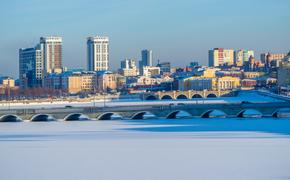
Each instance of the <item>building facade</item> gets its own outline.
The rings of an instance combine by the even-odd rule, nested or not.
[[[96,77],[94,73],[83,73],[81,74],[76,74],[67,77],[67,82],[68,86],[67,87],[67,91],[70,93],[89,92],[95,92],[96,88],[97,88],[97,84]]]
[[[265,66],[264,67],[266,72],[269,72],[276,71],[276,68],[278,68],[280,64],[284,59],[287,55],[288,54],[282,53],[262,53],[261,56],[261,62],[265,64]]]
[[[102,71],[97,73],[97,87],[98,91],[104,92],[108,92],[111,91],[116,90],[117,86],[117,76],[116,74],[109,71]]]
[[[240,78],[236,77],[230,77],[224,76],[226,77],[221,77],[216,79],[216,85],[214,89],[215,90],[231,90],[237,88],[241,87],[240,86]]]
[[[82,92],[86,92],[91,93],[95,92],[97,89],[97,81],[96,79],[97,77],[95,72],[91,72],[84,71],[80,72],[72,72],[56,73],[52,73],[45,77],[44,82],[44,87],[48,89],[57,90],[59,90],[70,94],[74,94]]]
[[[40,87],[42,86],[42,82],[44,75],[44,68],[43,49],[38,45],[34,48],[21,48],[19,51],[19,73],[20,87],[23,88]]]
[[[122,61],[121,60],[121,65],[120,74],[122,74],[124,76],[128,77],[133,76],[137,76],[138,74],[138,70],[136,64],[136,60],[132,59],[126,59]]]
[[[161,62],[163,63],[158,63],[157,66],[158,67],[160,68],[160,72],[161,74],[170,73],[171,67],[170,62]]]
[[[290,62],[288,61],[284,61],[283,63],[282,61],[280,68],[278,70],[278,76],[277,74],[278,80],[278,85],[281,86],[287,87],[290,86]]]
[[[141,53],[141,61],[139,63],[139,68],[142,75],[143,73],[143,67],[146,66],[153,66],[153,55],[152,50],[144,49],[146,50],[142,50]]]
[[[0,77],[0,87],[9,88],[14,88],[15,86],[15,80],[13,78],[9,77]]]
[[[23,89],[27,88],[42,87],[43,85],[43,81],[44,77],[49,75],[51,73],[62,73],[62,37],[55,37],[51,36],[49,37],[40,37],[40,43],[35,46],[36,47],[30,48],[21,48],[19,51],[19,73],[20,87]]]
[[[254,57],[254,51],[250,50],[241,49],[237,50],[234,53],[234,57],[235,65],[239,67],[241,67],[245,64],[243,63],[249,61],[249,59],[251,56]]]
[[[198,77],[193,77],[185,78],[178,80],[178,88],[180,91],[193,90],[200,90],[198,91],[205,90],[232,90],[232,89],[240,87],[240,78],[236,77],[230,77],[225,76],[225,77],[210,78]]]
[[[43,50],[43,67],[46,74],[52,73],[54,72],[58,73],[62,72],[62,39],[61,37],[57,37],[52,36],[48,37],[41,37],[40,40],[40,45]]]
[[[231,49],[215,48],[213,50],[209,50],[209,66],[212,67],[227,65],[234,65],[234,50]]]
[[[88,37],[87,40],[87,61],[88,71],[107,71],[109,68],[109,38],[107,37],[95,36],[97,37]]]
[[[262,53],[261,56],[261,61],[264,63],[270,62],[274,60],[282,60],[288,55],[285,53]]]
[[[151,77],[156,75],[160,75],[160,67],[148,66],[143,66],[143,70],[142,71],[144,76]]]
[[[120,72],[121,75],[127,77],[133,77],[138,75],[139,73],[138,74],[138,69],[136,68],[132,69],[121,69]]]
[[[132,69],[137,68],[136,64],[136,60],[134,59],[128,59],[126,58],[125,60],[121,61],[121,69]]]

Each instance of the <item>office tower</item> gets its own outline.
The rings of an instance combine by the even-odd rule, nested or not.
[[[262,53],[261,56],[261,62],[265,64],[265,71],[267,72],[271,71],[271,69],[279,67],[280,62],[288,55],[285,53]]]
[[[243,66],[245,62],[249,61],[249,59],[251,56],[254,57],[254,51],[250,50],[240,49],[236,51],[235,51],[234,55],[235,65],[241,67]]]
[[[23,48],[19,50],[19,73],[20,87],[22,88],[37,87],[41,87],[42,85],[42,80],[44,75],[43,72],[43,50],[42,50],[40,45],[38,45],[34,48]]]
[[[265,63],[270,62],[274,60],[282,60],[288,55],[285,53],[262,53],[261,55],[261,59],[262,63]]]
[[[60,73],[62,70],[62,39],[61,37],[57,37],[52,36],[48,37],[41,37],[40,40],[40,45],[43,50],[44,68],[45,74],[51,73],[53,72]]]
[[[141,53],[141,60],[139,64],[139,68],[142,69],[144,65],[145,66],[153,66],[153,57],[152,50],[149,50],[145,49],[147,50],[142,50]]]
[[[50,73],[54,72],[58,73],[62,71],[62,37],[55,37],[52,36],[48,37],[40,37],[40,43],[35,46],[36,47],[30,48],[21,48],[19,51],[19,74],[20,86],[23,88],[42,87],[43,79],[46,76]]]
[[[125,60],[121,61],[121,69],[135,69],[136,67],[136,60],[132,59],[128,59],[126,58]]]
[[[95,37],[88,37],[87,40],[87,60],[88,70],[91,71],[105,71],[109,69],[109,38],[107,37],[103,37],[97,36]]]
[[[229,65],[233,65],[234,63],[234,50],[231,49],[215,48],[213,50],[209,50],[209,66],[216,66]]]
[[[160,67],[160,70],[161,74],[167,73],[171,73],[170,72],[171,67],[170,62],[161,62],[163,63],[159,63],[158,62],[157,67]]]
[[[290,85],[290,62],[288,61],[284,61],[280,63],[282,64],[281,65],[279,69],[278,70],[278,76],[277,74],[278,80],[278,85],[280,86],[284,86],[286,90]],[[290,52],[289,55],[290,57]]]
[[[137,76],[138,74],[138,70],[136,65],[136,61],[133,59],[126,59],[123,61],[121,61],[121,66],[120,73],[124,76],[128,77],[133,76]]]

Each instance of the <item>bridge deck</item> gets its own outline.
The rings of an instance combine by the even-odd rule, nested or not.
[[[243,110],[248,109],[252,109],[256,110],[260,112],[265,116],[270,116],[279,109],[284,108],[290,108],[290,102],[269,102],[267,103],[245,103],[207,104],[194,104],[196,103],[187,104],[171,105],[173,104],[165,105],[145,105],[125,106],[101,107],[89,107],[67,108],[61,108],[39,109],[23,109],[1,110],[0,115],[10,114],[14,114],[19,116],[25,119],[30,119],[33,115],[38,114],[49,114],[59,119],[63,119],[67,115],[71,113],[82,113],[87,115],[92,118],[95,118],[99,115],[106,112],[113,112],[118,114],[125,118],[130,118],[134,114],[138,112],[147,111],[159,117],[165,117],[169,114],[174,111],[186,111],[192,116],[200,117],[204,113],[210,110],[219,110],[223,112],[230,117],[236,115]]]

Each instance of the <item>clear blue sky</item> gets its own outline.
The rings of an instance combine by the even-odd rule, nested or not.
[[[208,54],[208,49],[216,47],[252,49],[256,51],[256,57],[259,58],[259,52],[288,52],[290,48],[290,0],[245,0],[241,1],[229,0],[181,0],[177,1],[161,0],[146,0],[140,1],[132,0],[13,0],[2,0],[0,4],[0,74],[18,76],[18,49],[24,47],[30,47],[38,43],[40,36],[56,35],[63,37],[64,65],[72,68],[86,67],[86,36],[105,35],[110,37],[110,60],[111,70],[119,67],[120,61],[126,57],[140,59],[140,51],[145,48],[153,49],[155,64],[158,58],[162,61],[170,61],[174,65],[185,65],[193,60],[197,60],[202,64],[207,64]]]

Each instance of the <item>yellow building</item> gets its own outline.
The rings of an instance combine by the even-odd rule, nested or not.
[[[138,69],[136,68],[132,68],[130,69],[121,69],[120,71],[121,75],[125,76],[126,77],[130,77],[139,75],[138,74]]]
[[[208,68],[204,70],[201,76],[201,77],[208,78],[212,78],[216,77],[216,72],[221,69],[213,68]]]
[[[229,90],[234,89],[240,87],[240,78],[236,77],[225,76],[225,77],[216,78],[216,84],[214,86],[213,90]]]
[[[225,76],[225,77],[214,78],[194,77],[187,78],[180,80],[178,86],[179,87],[178,89],[183,91],[188,90],[229,90],[237,88],[241,87],[240,86],[240,78],[236,77]]]
[[[67,77],[63,79],[63,83],[68,93],[77,93],[85,91],[88,92],[94,92],[96,89],[97,83],[95,74],[74,74],[72,75]]]
[[[99,72],[99,74],[97,76],[97,90],[104,92],[106,92],[112,90],[116,90],[117,86],[117,76],[116,74],[109,71],[102,71],[104,72]]]
[[[15,87],[15,80],[11,78],[5,78],[7,79],[3,79],[2,82],[2,87],[7,87],[11,88]]]
[[[243,77],[246,79],[248,79],[260,77],[264,75],[266,73],[262,72],[243,72]]]

